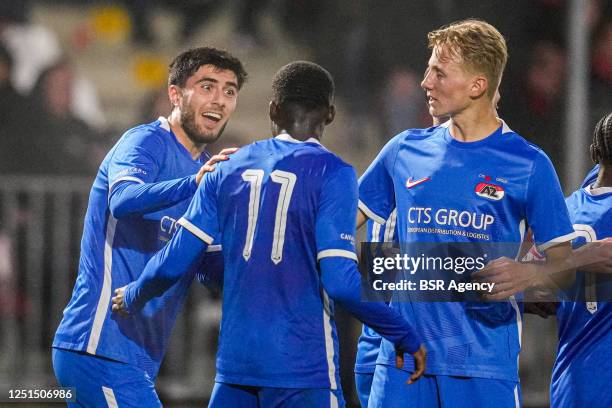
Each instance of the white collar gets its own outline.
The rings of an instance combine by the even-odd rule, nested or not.
[[[595,196],[611,193],[612,193],[612,187],[605,187],[593,188],[593,184],[591,184],[584,188],[584,190],[588,195]]]
[[[287,132],[283,131],[274,138],[276,139],[293,143],[315,143],[321,145],[320,141],[317,139],[313,137],[310,138],[305,141],[301,141],[294,138],[290,135]]]
[[[513,132],[509,127],[504,120],[498,117],[496,118],[501,122],[502,126],[502,134]],[[450,118],[449,120],[441,124],[440,123],[440,127],[449,128],[451,122]]]
[[[168,119],[162,116],[161,115],[158,119],[158,120],[160,123],[160,127],[169,132],[171,131],[170,125]]]

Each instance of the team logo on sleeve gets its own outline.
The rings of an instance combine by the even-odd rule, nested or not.
[[[475,188],[475,192],[478,196],[497,201],[502,199],[504,197],[505,193],[504,189],[500,186],[484,182],[479,182]]]
[[[405,186],[409,189],[430,180],[430,177],[425,177],[417,180],[413,180],[412,176],[407,179]]]

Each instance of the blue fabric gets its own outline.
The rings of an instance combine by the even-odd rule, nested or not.
[[[91,190],[84,226],[78,275],[71,299],[66,308],[53,342],[54,347],[83,351],[134,365],[156,378],[176,317],[183,303],[196,271],[189,271],[163,296],[149,303],[142,311],[127,318],[122,318],[111,313],[111,298],[115,290],[138,278],[151,257],[164,246],[177,229],[176,222],[185,211],[194,192],[193,176],[210,156],[206,153],[195,161],[169,129],[167,121],[162,118],[157,121],[128,130],[109,152],[101,165]],[[116,217],[110,212],[113,206]]]
[[[59,385],[63,387],[75,387],[76,401],[67,403],[68,407],[89,408],[105,407],[110,406],[109,399],[114,397],[117,406],[122,408],[163,407],[154,388],[154,380],[144,371],[133,365],[98,357],[75,351],[53,348],[52,353],[53,368]],[[112,396],[105,396],[103,387],[112,390]],[[109,390],[105,391],[110,394]]]
[[[366,325],[363,325],[361,334],[358,341],[355,365],[355,373],[373,373],[375,369],[381,341],[381,336],[374,330]],[[397,242],[396,225],[396,212],[392,212],[391,216],[387,220],[384,224],[380,224],[370,219],[367,220],[366,227],[366,241],[371,242]]]
[[[241,386],[216,382],[211,397],[209,408],[224,408],[228,407],[237,408],[279,408],[283,407],[300,408],[333,408],[337,407],[341,408],[345,407],[345,403],[341,389],[333,390],[328,389],[296,388],[281,388]]]
[[[355,379],[356,391],[362,408],[367,408],[368,404],[368,401],[371,389],[373,379],[374,375],[374,370],[370,373],[365,373],[355,372]]]
[[[418,341],[409,324],[384,305],[361,302],[360,279],[356,268],[355,239],[355,221],[357,202],[357,183],[354,170],[316,142],[298,142],[285,136],[247,145],[232,156],[231,160],[219,164],[216,171],[205,176],[191,204],[179,223],[183,227],[164,250],[151,261],[138,281],[128,286],[126,300],[136,308],[174,283],[194,261],[205,246],[217,238],[223,247],[223,315],[217,361],[217,382],[252,386],[290,388],[339,388],[338,343],[333,315],[334,297],[359,317],[373,324],[383,333],[409,351],[417,350]],[[193,241],[196,236],[203,241],[199,245]],[[186,237],[188,230],[194,237]]]
[[[410,129],[394,137],[385,147],[360,179],[360,208],[373,219],[383,223],[397,207],[397,231],[399,243],[432,242],[501,242],[498,256],[516,257],[527,226],[531,227],[540,248],[550,245],[551,241],[570,240],[573,233],[556,174],[547,156],[539,149],[512,131],[505,124],[481,141],[468,143],[455,140],[444,125],[425,129]],[[470,376],[518,381],[517,357],[520,349],[518,323],[520,310],[514,302],[501,302],[476,308],[466,303],[426,303],[398,301],[395,292],[391,305],[407,320],[415,323],[417,331],[422,335],[429,354],[427,374]],[[394,365],[395,355],[392,345],[383,339],[377,363]],[[413,370],[409,359],[406,355],[407,371]]]
[[[583,188],[593,183],[597,178],[599,172],[600,166],[599,164],[596,164],[587,174],[580,187]]]
[[[458,377],[439,375],[427,375],[410,385],[406,384],[410,374],[391,366],[378,365],[375,372],[369,399],[369,408],[402,408],[406,407],[423,408],[515,408],[521,406],[520,393],[520,383],[513,381],[467,377]]]
[[[602,274],[592,276],[595,280],[597,297],[603,301],[589,302],[584,301],[587,273],[578,270],[574,290],[580,301],[565,301],[558,304],[557,315],[559,338],[558,350],[551,381],[551,407],[588,407],[595,408],[612,406],[612,396],[609,391],[612,374],[606,362],[612,360],[612,305],[608,300],[612,291],[612,277]],[[574,243],[576,247],[586,242],[612,237],[612,193],[592,195],[582,188],[575,192],[566,200],[572,221],[579,236]]]

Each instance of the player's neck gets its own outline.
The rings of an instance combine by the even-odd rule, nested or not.
[[[304,126],[302,124],[298,126],[289,126],[283,131],[289,134],[293,138],[300,141],[306,141],[311,138],[316,138],[314,139],[320,140],[322,136],[324,125],[310,125]]]
[[[598,175],[597,179],[593,185],[592,188],[608,187],[612,187],[612,170],[609,166],[601,165]]]
[[[184,146],[194,160],[199,158],[206,147],[206,144],[200,143],[195,143],[186,133],[180,124],[179,115],[173,112],[168,118],[168,121],[172,132],[175,136],[180,144]]]
[[[472,106],[467,108],[461,112],[452,116],[449,130],[452,137],[461,142],[473,142],[481,140],[492,134],[501,124],[497,118],[495,112],[490,105],[483,106]]]

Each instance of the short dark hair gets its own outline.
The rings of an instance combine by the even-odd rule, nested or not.
[[[332,104],[334,93],[334,82],[330,73],[325,69],[317,64],[306,61],[296,61],[282,67],[276,74],[273,81],[273,100],[280,105],[290,102],[294,102],[310,108],[324,107],[328,107]]]
[[[612,164],[612,111],[600,119],[595,128],[593,137],[593,141],[590,147],[591,158],[596,163]]]
[[[248,75],[239,59],[233,56],[226,51],[210,47],[199,47],[184,52],[177,56],[169,66],[169,70],[168,85],[184,86],[188,78],[192,76],[201,66],[210,65],[222,70],[230,70],[236,75],[238,88],[240,89],[245,81]]]

